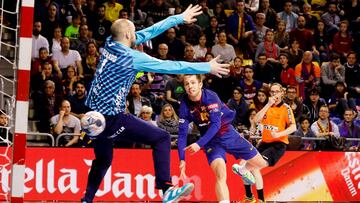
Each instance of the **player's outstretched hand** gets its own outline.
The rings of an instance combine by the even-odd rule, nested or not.
[[[209,63],[211,68],[210,73],[217,76],[217,77],[222,78],[222,76],[227,75],[229,74],[230,70],[229,71],[230,64],[221,64],[216,61],[220,58],[220,56],[219,54],[216,58],[212,59]]]
[[[196,22],[196,20],[198,19],[194,18],[202,13],[202,7],[198,5],[193,6],[191,3],[187,8],[182,14],[184,17],[184,21],[186,24],[190,24],[191,23]]]

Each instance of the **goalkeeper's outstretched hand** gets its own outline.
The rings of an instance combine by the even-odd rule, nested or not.
[[[201,8],[202,10],[202,7],[198,5],[193,6],[191,3],[187,8],[182,14],[184,18],[185,23],[188,24],[195,22],[197,22],[195,21],[198,19],[194,18],[202,13]]]

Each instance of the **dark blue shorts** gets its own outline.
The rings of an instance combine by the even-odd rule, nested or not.
[[[205,145],[203,149],[206,154],[208,162],[210,166],[211,162],[218,158],[222,158],[226,161],[226,153],[233,155],[236,159],[240,159],[248,160],[252,158],[258,154],[257,149],[249,142],[244,138],[232,127],[230,127],[230,130],[222,136],[215,136],[210,142]]]

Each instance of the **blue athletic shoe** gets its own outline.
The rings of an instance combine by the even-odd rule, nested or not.
[[[163,197],[163,203],[176,203],[182,199],[183,198],[190,194],[194,188],[194,184],[192,183],[188,183],[181,187],[172,187],[168,189],[165,193]]]
[[[251,172],[245,169],[238,164],[233,164],[232,169],[233,172],[238,175],[242,178],[244,182],[250,185],[254,184],[255,183],[255,179]]]

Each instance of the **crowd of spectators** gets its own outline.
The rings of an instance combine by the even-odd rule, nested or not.
[[[203,13],[198,16],[195,23],[181,25],[171,28],[161,35],[135,48],[162,60],[208,61],[219,55],[222,62],[231,64],[230,75],[220,78],[204,75],[204,86],[216,92],[222,101],[237,112],[233,125],[244,135],[260,135],[261,125],[252,122],[252,116],[265,105],[269,96],[269,85],[276,82],[282,84],[286,93],[284,100],[293,110],[299,126],[295,136],[310,137],[360,138],[359,122],[360,98],[360,67],[356,57],[360,55],[360,2],[356,0],[320,0],[316,1],[302,0],[254,0],[250,1],[234,0],[221,1],[217,0],[74,0],[65,1],[55,0],[36,0],[34,17],[31,77],[31,97],[33,101],[35,114],[33,119],[38,120],[36,131],[57,135],[66,132],[78,132],[78,125],[80,117],[89,110],[84,104],[104,43],[109,34],[112,22],[119,18],[125,18],[133,22],[138,30],[158,22],[169,16],[181,13],[190,3],[201,5]],[[168,75],[153,73],[139,73],[136,82],[132,85],[127,102],[129,112],[150,123],[158,126],[173,134],[177,134],[178,118],[176,114],[184,91],[182,75]],[[321,142],[303,141],[300,148],[305,150],[326,149]],[[65,138],[62,146],[77,146],[78,138]],[[360,142],[346,142],[346,149],[359,150]]]

